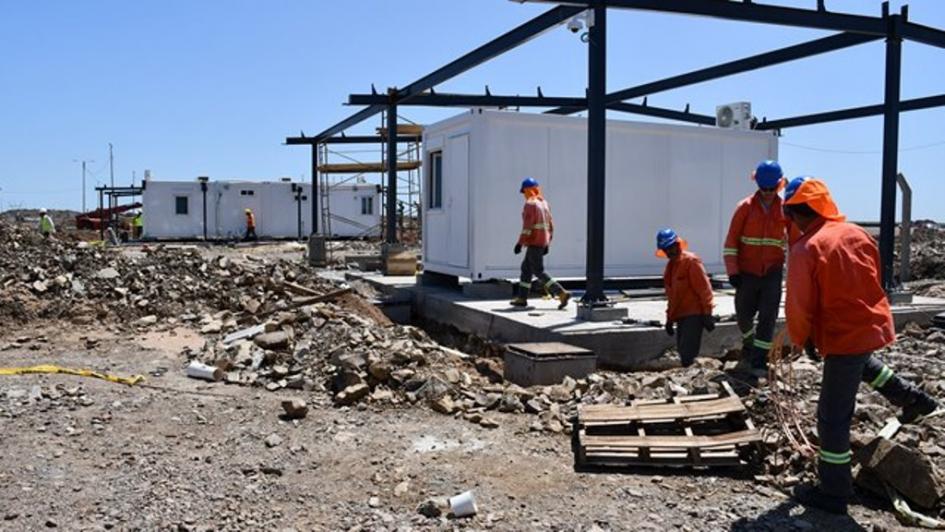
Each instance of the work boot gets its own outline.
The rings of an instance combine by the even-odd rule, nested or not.
[[[902,412],[899,417],[899,421],[903,424],[919,423],[925,417],[937,410],[941,406],[937,401],[927,394],[922,393],[915,402],[903,407]]]
[[[526,307],[528,304],[527,299],[521,296],[516,296],[511,300],[510,305],[514,307]]]
[[[562,290],[557,297],[559,301],[558,309],[560,310],[566,308],[571,298],[571,293],[565,290]]]
[[[846,499],[824,493],[819,487],[808,484],[798,484],[793,491],[793,497],[796,501],[805,506],[819,509],[831,513],[841,515],[847,515],[847,511],[848,503]]]

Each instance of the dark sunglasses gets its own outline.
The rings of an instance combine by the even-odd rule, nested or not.
[[[768,188],[763,187],[759,187],[759,189],[760,191],[768,193],[777,191],[777,186],[773,187],[766,187]]]

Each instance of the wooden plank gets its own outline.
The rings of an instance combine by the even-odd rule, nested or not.
[[[669,420],[710,416],[741,412],[745,410],[744,406],[738,397],[728,397],[718,399],[677,404],[633,405],[623,407],[606,405],[588,405],[579,407],[579,420],[584,424],[606,422],[626,422],[664,419]]]
[[[397,124],[397,132],[398,136],[421,136],[423,132],[424,126],[416,124]],[[384,127],[378,127],[376,130],[378,135],[385,138],[387,135],[388,128]]]
[[[387,171],[387,162],[381,162],[359,163],[333,163],[318,165],[317,170],[322,173],[382,173]],[[418,161],[399,161],[397,164],[397,171],[403,171],[414,170],[420,168],[422,162]]]
[[[701,461],[700,447],[693,447],[689,449],[689,456],[694,465],[699,465]],[[684,419],[682,422],[684,425],[684,431],[686,436],[690,438],[695,437],[691,427],[691,423]],[[675,396],[673,399],[675,404],[681,404],[680,396]]]
[[[719,435],[671,436],[620,435],[616,436],[589,436],[582,430],[580,434],[580,443],[588,448],[595,446],[629,448],[634,447],[638,448],[649,447],[688,449],[695,447],[710,448],[731,445],[746,444],[761,440],[761,433],[755,430],[743,430]]]

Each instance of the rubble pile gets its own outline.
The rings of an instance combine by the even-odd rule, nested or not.
[[[911,241],[912,245],[910,263],[913,279],[934,279],[945,280],[945,228],[933,222],[924,221],[914,223],[912,228]]]
[[[248,255],[239,261],[223,256],[210,258],[203,256],[197,248],[170,248],[160,245],[145,248],[139,254],[57,239],[45,240],[31,229],[0,222],[0,316],[25,321],[36,318],[69,319],[79,324],[107,320],[117,324],[149,325],[165,318],[187,321],[204,320],[204,326],[220,318],[206,316],[212,312],[262,314],[291,306],[292,297],[284,286],[284,282],[298,282],[317,292],[331,290],[332,283],[315,276],[313,271],[298,262],[260,258]]]

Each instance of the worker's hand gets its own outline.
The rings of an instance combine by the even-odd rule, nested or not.
[[[703,322],[703,326],[706,331],[710,332],[714,330],[715,326],[715,318],[711,315],[702,315]]]
[[[740,287],[741,281],[741,276],[740,274],[736,274],[734,275],[729,275],[728,280],[729,278],[729,284],[735,288],[737,289]]]
[[[549,247],[547,246],[543,248],[543,252],[542,254],[543,256],[548,254],[549,250]]]
[[[666,333],[670,336],[674,336],[675,331],[674,328],[674,323],[671,321],[667,320],[665,324],[665,329]]]
[[[522,249],[522,245],[519,243],[517,243],[514,248],[514,254],[518,255],[519,254],[520,254]]]
[[[804,350],[807,355],[811,360],[815,361],[820,361],[821,358],[812,340],[808,340],[805,346]]]

